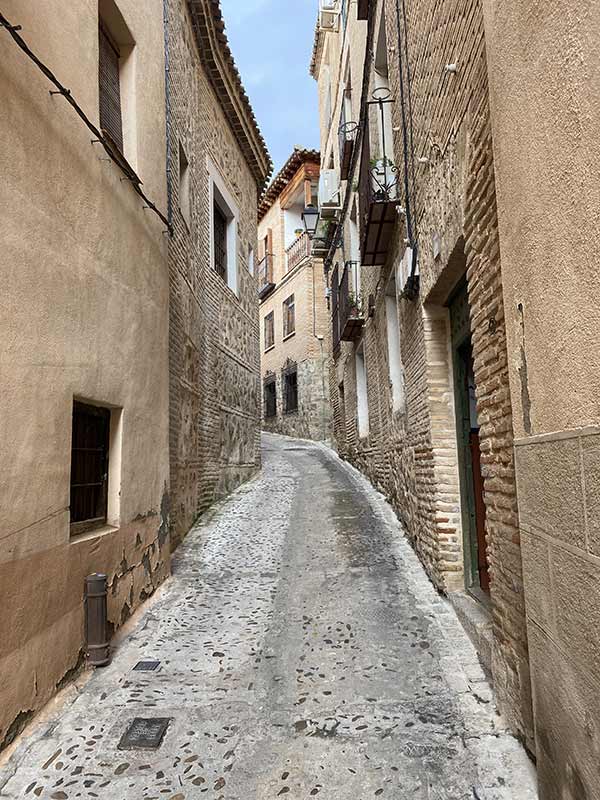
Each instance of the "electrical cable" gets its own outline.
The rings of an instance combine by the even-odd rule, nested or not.
[[[96,138],[92,142],[101,144],[109,157],[125,175],[121,180],[128,180],[136,192],[144,202],[147,208],[155,213],[167,227],[169,233],[172,233],[172,227],[169,220],[146,195],[141,188],[142,182],[135,172],[120,153],[114,149],[108,140],[90,120],[72,96],[71,91],[62,85],[50,69],[37,57],[18,33],[22,27],[18,25],[11,25],[0,11],[0,26],[6,30],[18,46],[58,90],[50,94],[59,94],[64,97],[87,127]]]

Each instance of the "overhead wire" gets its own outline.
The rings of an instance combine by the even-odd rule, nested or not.
[[[17,45],[57,89],[50,94],[59,94],[65,99],[95,137],[91,142],[101,144],[111,161],[116,164],[126,177],[121,180],[127,180],[136,192],[145,203],[145,207],[155,213],[167,227],[168,232],[172,234],[172,226],[169,220],[148,197],[142,189],[142,182],[123,156],[109,141],[91,121],[72,95],[71,91],[62,84],[47,65],[32,51],[19,32],[23,28],[19,25],[12,25],[0,11],[0,26],[6,30]]]

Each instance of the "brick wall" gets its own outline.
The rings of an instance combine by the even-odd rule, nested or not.
[[[494,629],[493,668],[495,690],[513,727],[533,751],[533,728],[527,635],[513,440],[513,424],[508,372],[508,362],[492,146],[486,70],[482,63],[471,109],[468,168],[464,207],[465,245],[476,385],[486,509],[486,532],[491,573],[491,592]]]
[[[248,253],[251,246],[256,253],[257,184],[221,108],[220,102],[201,65],[191,21],[185,0],[169,0],[169,24],[171,125],[170,135],[174,233],[169,247],[170,297],[170,426],[172,533],[174,546],[181,540],[197,516],[214,501],[250,477],[259,467],[259,393],[258,306],[255,278],[248,272]],[[210,240],[209,161],[238,206],[238,290],[237,297],[210,266]],[[184,147],[191,171],[191,232],[187,227],[179,208],[179,143]]]
[[[261,405],[263,429],[284,435],[317,440],[331,440],[331,412],[329,398],[328,363],[331,351],[327,336],[330,327],[322,260],[314,257],[307,258],[288,272],[285,243],[285,220],[279,197],[277,198],[261,220],[258,229],[259,242],[265,238],[268,230],[272,230],[273,280],[277,287],[260,303],[260,344],[262,381],[274,375],[276,380],[277,415],[266,419],[264,412],[264,396]],[[296,364],[298,369],[298,412],[285,413],[282,370],[290,363]],[[283,302],[293,293],[295,301],[295,333],[283,339]],[[274,317],[274,346],[265,352],[264,318],[272,312]]]
[[[385,293],[404,251],[407,224],[400,218],[384,267],[361,267],[363,297],[373,297],[373,308],[363,330],[369,412],[369,436],[358,438],[355,363],[356,344],[343,343],[330,372],[335,441],[341,454],[351,460],[390,499],[432,581],[444,593],[465,588],[465,577],[454,385],[448,299],[461,278],[468,281],[487,520],[486,527],[492,583],[491,598],[494,640],[491,664],[498,701],[518,734],[532,747],[531,702],[512,441],[512,415],[509,391],[494,183],[493,152],[489,121],[483,19],[479,0],[455,0],[445,3],[406,1],[415,161],[409,160],[409,177],[418,244],[421,290],[416,301],[397,296],[406,407],[393,412],[390,382]],[[403,57],[404,91],[409,86],[401,3],[401,37],[398,32],[396,0],[381,0],[375,7],[374,31],[385,13],[390,87],[393,98],[394,160],[404,174],[399,54]],[[364,23],[354,21],[355,32],[349,37],[365,35]],[[340,263],[349,256],[347,247],[335,254]],[[456,74],[444,70],[452,62],[458,64]],[[434,233],[441,243],[439,255],[433,246]],[[330,44],[324,54],[340,51]],[[344,241],[351,239],[346,221]]]

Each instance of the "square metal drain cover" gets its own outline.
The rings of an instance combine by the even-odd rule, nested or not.
[[[159,749],[167,729],[170,722],[170,718],[134,718],[130,725],[122,736],[117,749],[124,750],[135,749],[152,750]]]
[[[143,660],[145,661],[140,661],[134,666],[133,670],[142,671],[153,671],[157,670],[160,664],[160,661],[148,660]]]

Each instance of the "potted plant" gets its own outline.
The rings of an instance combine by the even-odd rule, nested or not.
[[[359,292],[348,292],[348,301],[349,315],[355,318],[362,317],[362,309],[363,303],[362,294]]]

